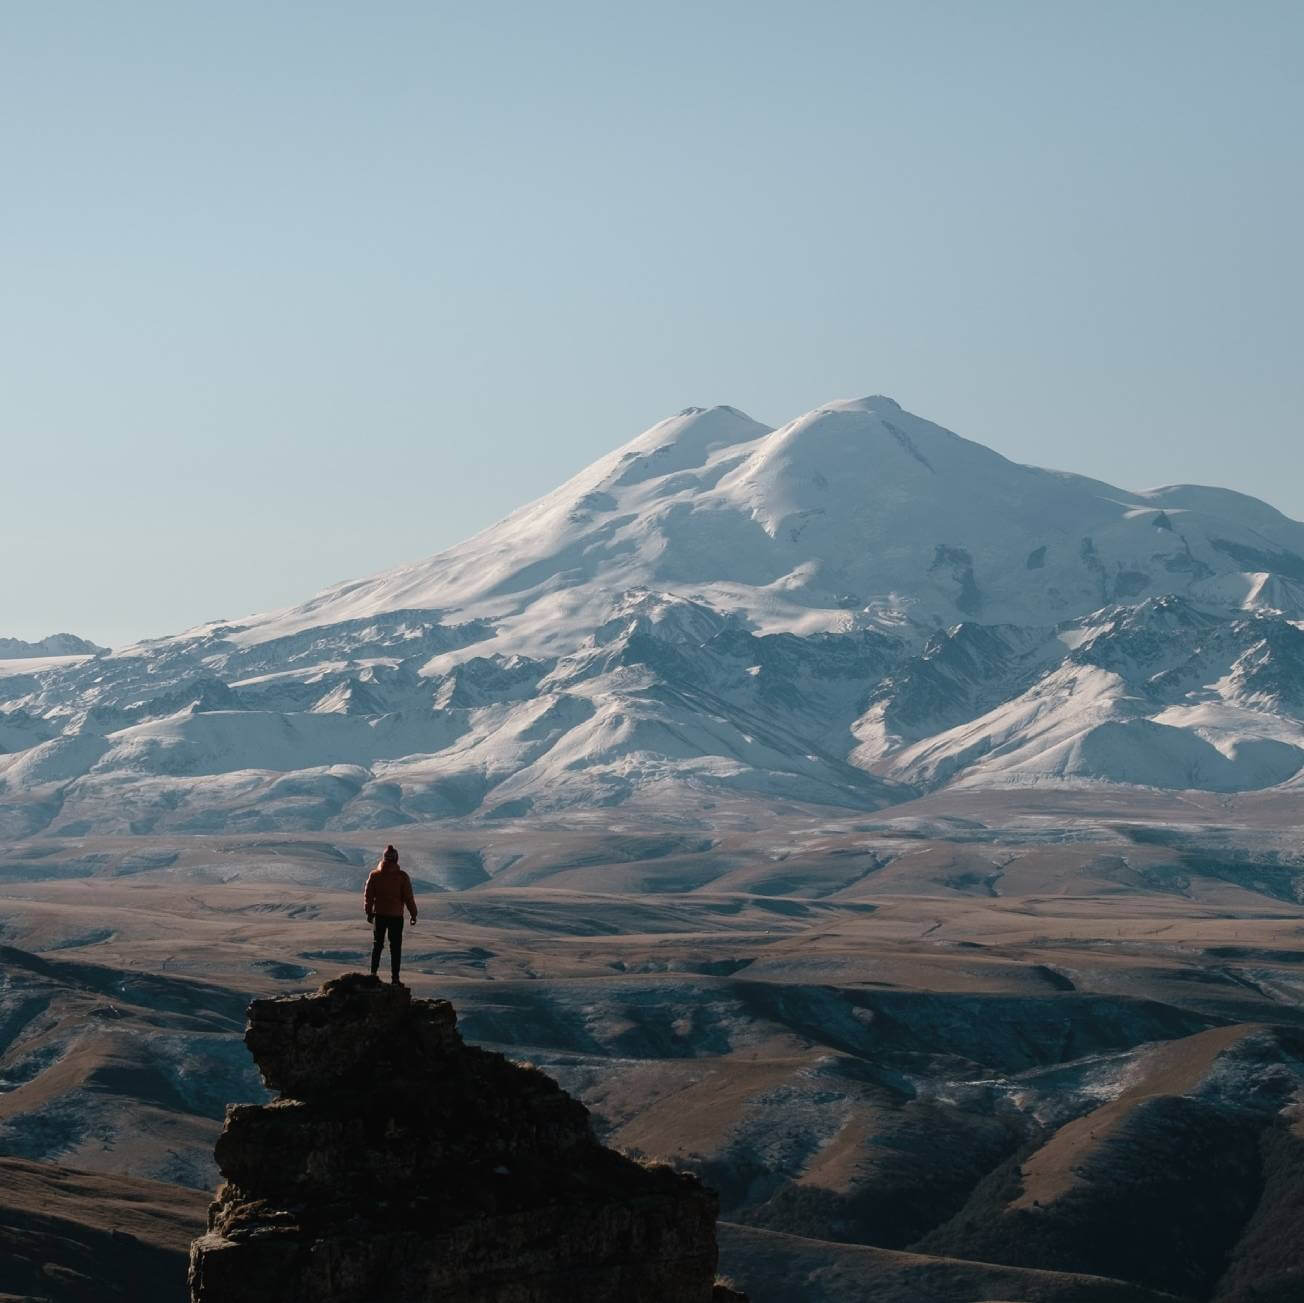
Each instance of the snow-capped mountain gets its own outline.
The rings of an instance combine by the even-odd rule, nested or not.
[[[329,589],[299,606],[29,673],[9,665],[0,691],[0,823],[13,833],[385,826],[452,815],[509,816],[552,809],[745,793],[766,798],[872,809],[938,786],[1105,782],[1234,791],[1291,782],[1304,763],[1304,526],[1244,494],[1192,485],[1131,492],[1078,476],[1021,465],[875,397],[825,405],[774,431],[730,407],[686,408],[468,542],[416,564]]]
[[[57,633],[34,642],[8,637],[0,637],[0,660],[15,659],[40,659],[57,657],[94,655],[103,653],[109,650],[90,641],[68,633]]]

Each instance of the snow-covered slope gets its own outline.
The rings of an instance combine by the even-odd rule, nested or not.
[[[40,663],[0,682],[0,824],[14,830],[374,826],[459,814],[493,815],[727,792],[870,809],[942,784],[1119,782],[1232,791],[1290,781],[1304,761],[1304,526],[1237,492],[1186,485],[1133,493],[1074,475],[1019,465],[876,397],[825,405],[773,431],[732,408],[685,409],[469,541],[425,561],[330,589],[295,608],[196,629],[79,664]]]

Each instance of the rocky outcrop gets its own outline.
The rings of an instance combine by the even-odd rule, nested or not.
[[[408,989],[349,974],[325,985],[315,996],[255,1000],[245,1040],[269,1087],[281,1093],[272,1104],[231,1106],[215,1152],[225,1182],[210,1210],[209,1231],[191,1247],[190,1290],[193,1303],[602,1303],[706,1303],[714,1297],[716,1196],[694,1179],[663,1167],[645,1167],[596,1143],[585,1108],[542,1072],[462,1042],[450,1003],[412,999]]]

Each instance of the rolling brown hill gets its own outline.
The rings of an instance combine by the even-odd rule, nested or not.
[[[11,1157],[0,1158],[0,1298],[53,1303],[146,1303],[184,1303],[186,1262],[191,1239],[202,1229],[208,1200],[202,1193],[170,1185],[83,1171]]]

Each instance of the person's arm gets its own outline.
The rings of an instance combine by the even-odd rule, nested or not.
[[[405,872],[403,884],[403,903],[407,906],[413,925],[417,920],[417,909],[410,878]]]
[[[374,903],[376,891],[376,874],[374,870],[368,876],[364,889],[364,907],[367,921],[372,922],[374,915]]]

